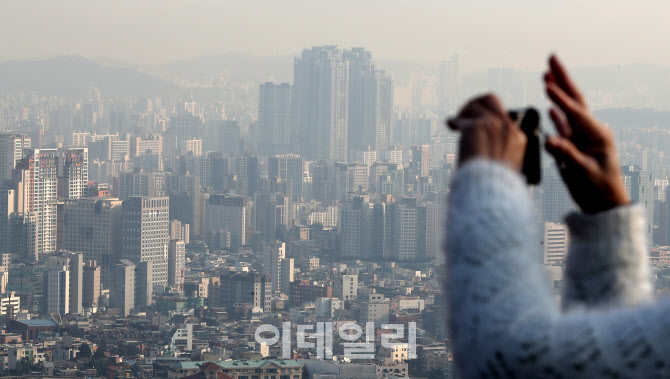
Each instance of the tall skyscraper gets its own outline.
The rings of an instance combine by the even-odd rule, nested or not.
[[[31,140],[29,136],[22,134],[0,133],[0,186],[4,185],[6,181],[12,179],[12,172],[16,166],[16,164],[24,157],[24,151],[31,148]]]
[[[627,192],[629,193],[632,201],[643,206],[645,210],[647,222],[646,223],[646,238],[649,243],[653,242],[654,208],[653,182],[651,172],[641,169],[637,166],[622,166],[622,173]]]
[[[83,252],[85,261],[96,261],[101,267],[101,279],[104,287],[109,289],[111,282],[109,277],[111,265],[119,259],[121,245],[122,201],[115,198],[96,198],[71,199],[65,201],[63,209],[64,215],[63,246],[64,250]]]
[[[168,282],[168,247],[170,239],[169,216],[169,197],[131,197],[123,202],[122,211],[121,259],[126,259],[137,265],[144,261],[152,263],[152,282],[154,286],[166,286]]]
[[[460,61],[458,55],[453,55],[450,60],[442,61],[439,68],[439,90],[438,99],[440,106],[449,110],[454,110],[458,104],[459,100],[460,74]]]
[[[386,72],[376,69],[372,61],[370,52],[363,48],[354,48],[343,51],[343,58],[349,63],[349,112],[348,116],[349,130],[349,149],[363,149],[367,146],[373,146],[375,150],[379,152],[381,158],[392,141],[393,101],[393,82],[390,76]]]
[[[284,155],[278,155],[269,158],[268,165],[268,175],[271,177],[276,177],[281,180],[292,181],[292,200],[296,201],[300,200],[302,193],[302,188],[304,172],[304,160],[299,155],[291,154],[286,154]]]
[[[342,51],[335,46],[323,46],[303,50],[301,58],[296,58],[294,62],[294,129],[292,135],[297,147],[292,150],[297,151],[307,159],[325,159],[342,162],[346,162],[348,158],[349,126],[349,62],[343,59]]]
[[[271,82],[268,82],[260,85],[259,92],[259,108],[258,115],[260,131],[260,150],[263,155],[270,155],[288,153],[291,148],[291,117],[292,95],[292,86],[287,83],[276,84]]]

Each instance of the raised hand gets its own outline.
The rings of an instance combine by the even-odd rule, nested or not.
[[[548,137],[546,141],[546,148],[555,158],[561,174],[569,189],[574,200],[585,213],[593,214],[631,203],[621,178],[621,173],[612,131],[593,117],[588,108],[585,99],[557,57],[552,55],[549,60],[549,70],[544,76],[546,92],[555,105],[550,111],[550,116],[555,125],[559,135]]]

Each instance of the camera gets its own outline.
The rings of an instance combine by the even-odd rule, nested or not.
[[[541,179],[541,139],[542,135],[540,127],[540,116],[538,112],[535,108],[530,107],[525,109],[513,110],[509,110],[508,113],[511,119],[516,122],[527,137],[527,144],[523,163],[522,172],[525,177],[528,184],[538,184]]]

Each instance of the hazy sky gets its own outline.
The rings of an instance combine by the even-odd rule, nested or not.
[[[304,0],[130,1],[106,0],[66,1],[0,0],[0,60],[49,57],[57,55],[72,54],[88,57],[104,57],[136,63],[157,63],[203,55],[226,53],[246,53],[256,55],[276,55],[293,54],[308,46],[327,44],[369,47],[374,57],[434,63],[459,52],[464,72],[492,66],[537,69],[543,65],[547,54],[555,50],[572,65],[611,64],[642,62],[670,65],[670,51],[668,47],[670,2],[663,0],[609,1],[599,0],[559,1],[537,0],[375,0]]]

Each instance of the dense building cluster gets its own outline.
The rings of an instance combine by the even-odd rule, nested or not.
[[[232,96],[110,98],[93,86],[86,97],[50,97],[32,93],[4,94],[0,101],[0,258],[0,375],[15,375],[267,379],[316,379],[454,376],[440,282],[445,204],[452,172],[457,168],[457,136],[442,128],[442,116],[455,110],[464,97],[460,92],[460,63],[457,55],[440,65],[437,77],[419,77],[400,82],[376,66],[368,49],[325,46],[306,49],[294,61],[294,83],[247,82],[255,97],[239,88]],[[670,213],[667,208],[668,167],[661,141],[669,139],[664,131],[618,129],[626,189],[649,211],[648,238],[657,246],[649,254],[661,265],[670,263]],[[557,172],[547,160],[541,185],[530,188],[538,212],[538,247],[556,293],[560,294],[563,260],[570,242],[561,216],[573,206]],[[523,97],[504,70],[489,71],[490,87],[509,89],[501,96],[515,102]],[[382,344],[391,324],[405,330],[394,345]],[[353,360],[345,346],[356,341],[369,355]],[[362,335],[342,332],[353,324],[362,326]],[[268,326],[279,331],[274,342],[271,332],[258,334]]]

